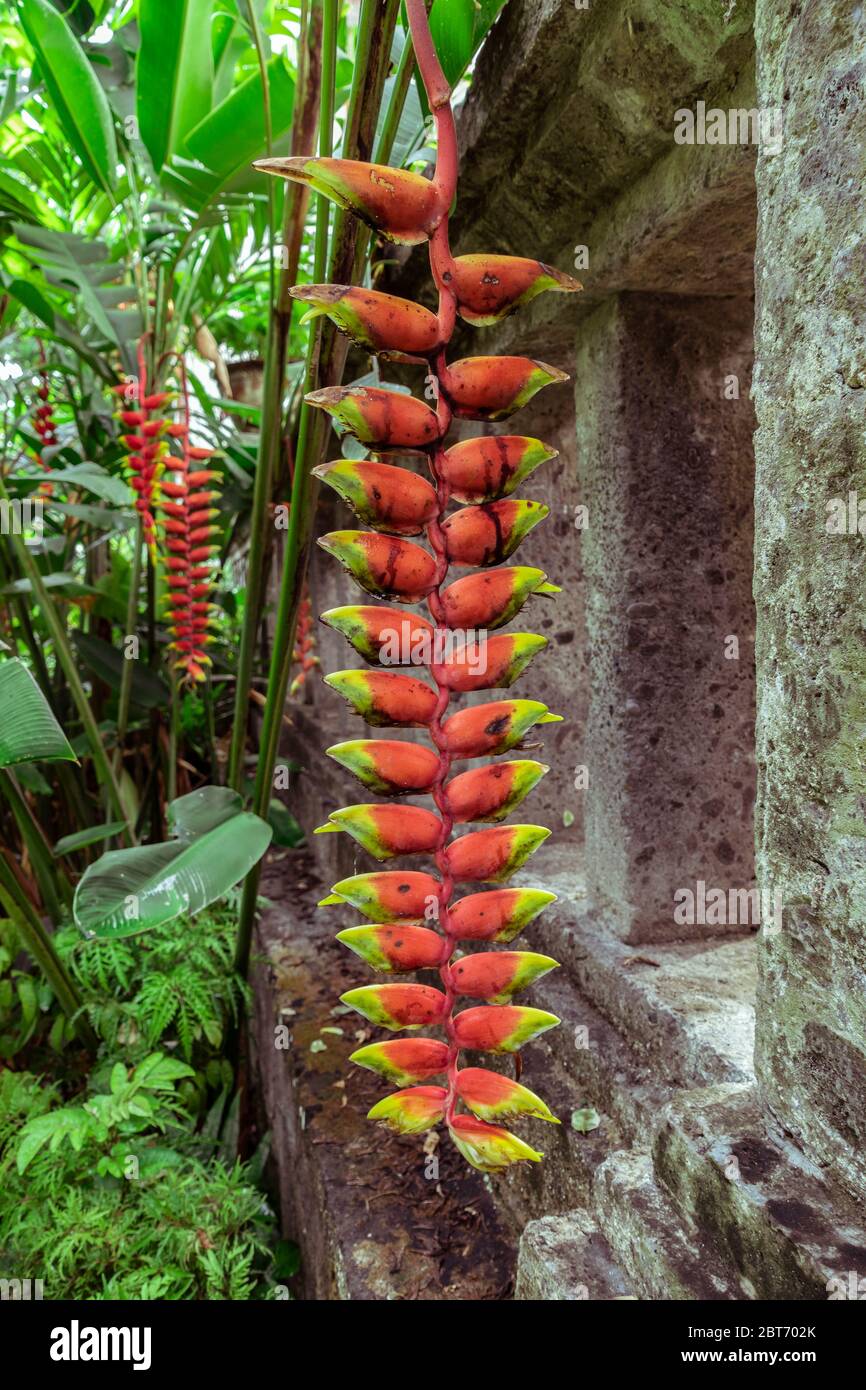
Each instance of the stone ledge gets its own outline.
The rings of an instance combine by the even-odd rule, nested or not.
[[[610,1155],[597,1171],[594,1187],[594,1215],[616,1259],[641,1299],[713,1301],[747,1298],[751,1295],[723,1265],[710,1241],[680,1220],[654,1179],[652,1160],[645,1154],[624,1151]]]
[[[518,1270],[514,1299],[522,1301],[615,1301],[633,1296],[623,1273],[614,1260],[608,1244],[587,1212],[578,1210],[529,1222],[521,1238],[518,1254]]]
[[[828,1184],[826,1175],[781,1133],[769,1133],[752,1087],[721,1086],[684,1094],[670,1103],[654,1137],[653,1152],[656,1176],[685,1220],[698,1227],[731,1267],[751,1283],[754,1298],[775,1300],[784,1298],[825,1299],[834,1278],[847,1287],[866,1275],[866,1212]]]
[[[755,942],[753,935],[631,946],[606,930],[601,912],[589,901],[581,873],[568,866],[569,852],[552,849],[540,852],[546,857],[541,881],[559,896],[524,934],[527,939],[559,960],[581,993],[624,1037],[638,1062],[663,1074],[671,1086],[702,1086],[718,1081],[747,1082],[753,1079],[752,1055],[754,1022]],[[540,879],[523,871],[513,882],[527,885]]]

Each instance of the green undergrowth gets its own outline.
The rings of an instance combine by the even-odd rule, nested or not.
[[[85,1054],[66,1026],[49,990],[22,968],[11,923],[0,921],[0,1266],[0,1279],[41,1279],[44,1299],[240,1300],[289,1297],[284,1280],[296,1270],[296,1251],[279,1238],[262,1183],[267,1137],[249,1163],[236,1162],[236,1115],[220,1130],[220,1119],[233,1077],[221,1051],[227,1031],[242,1006],[246,989],[232,971],[232,912],[219,905],[189,921],[181,919],[132,939],[88,942],[72,927],[59,932],[54,941],[81,990],[84,1010],[100,1041],[96,1054]]]

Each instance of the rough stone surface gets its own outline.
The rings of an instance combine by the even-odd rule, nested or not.
[[[751,304],[744,300],[715,300],[710,315],[705,300],[621,294],[584,325],[578,345],[578,447],[582,493],[590,518],[584,540],[591,688],[587,742],[592,751],[587,807],[586,861],[590,891],[620,935],[633,942],[708,935],[729,930],[728,922],[680,925],[674,919],[675,894],[698,886],[749,890],[754,877],[751,817],[754,789],[753,615],[750,591],[752,528],[749,379]]]
[[[528,1222],[520,1241],[514,1299],[524,1301],[618,1300],[632,1297],[625,1276],[613,1260],[609,1247],[587,1212],[580,1210]]]
[[[590,902],[583,872],[573,866],[566,846],[545,851],[543,872],[521,871],[514,882],[547,886],[559,896],[529,928],[522,938],[558,959],[582,995],[628,1042],[633,1057],[667,1085],[702,1086],[714,1081],[748,1081],[753,1079],[755,936],[736,932],[725,938],[655,943],[647,951],[633,949],[613,932],[604,914]],[[571,1029],[585,1021],[578,1017],[567,1020]]]
[[[757,171],[759,210],[756,407],[757,518],[755,590],[758,614],[758,758],[761,771],[757,817],[760,876],[787,904],[781,932],[761,934],[761,981],[758,998],[757,1067],[763,1097],[786,1130],[863,1200],[866,1179],[866,767],[862,755],[866,677],[863,632],[866,554],[862,535],[827,533],[828,503],[866,489],[866,350],[862,333],[866,311],[866,244],[863,237],[863,150],[866,133],[866,23],[862,6],[801,6],[793,23],[788,5],[762,0],[757,11],[760,103],[785,109],[781,152],[761,157]]]
[[[654,1144],[655,1174],[679,1209],[741,1277],[749,1297],[764,1300],[826,1298],[836,1284],[846,1290],[866,1276],[866,1236],[862,1210],[828,1185],[826,1175],[781,1134],[767,1131],[753,1087],[723,1086],[683,1094],[670,1103],[658,1127]]]
[[[655,1181],[650,1157],[639,1152],[618,1152],[607,1158],[597,1171],[594,1192],[594,1211],[615,1258],[624,1269],[638,1296],[649,1299],[712,1301],[750,1297],[746,1289],[722,1262],[711,1240],[676,1216]]]

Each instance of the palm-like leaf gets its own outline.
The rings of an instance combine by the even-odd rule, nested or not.
[[[151,929],[184,914],[193,915],[227,893],[257,863],[267,848],[273,832],[261,818],[239,810],[239,798],[234,804],[233,813],[213,824],[214,817],[229,810],[225,796],[210,798],[193,793],[200,799],[196,808],[186,796],[170,807],[170,823],[186,837],[165,843],[107,853],[84,873],[76,891],[73,909],[76,923],[83,932],[101,938],[123,937]],[[208,788],[203,791],[219,793],[224,789]],[[196,834],[197,827],[210,827]]]

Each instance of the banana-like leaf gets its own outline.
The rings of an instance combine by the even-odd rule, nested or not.
[[[170,832],[179,839],[190,840],[211,830],[242,811],[243,801],[239,793],[229,788],[209,785],[198,789],[171,802],[168,807],[167,818]]]
[[[53,857],[60,857],[113,837],[119,834],[126,829],[126,822],[118,821],[99,826],[92,826],[64,837],[55,844],[52,851]]]
[[[124,481],[110,474],[101,466],[91,462],[84,462],[78,465],[54,469],[44,472],[28,474],[17,474],[7,481],[19,484],[25,481],[32,484],[54,483],[65,483],[90,492],[104,500],[122,507],[128,506],[130,498],[130,490]]]
[[[225,895],[263,856],[271,839],[271,829],[263,820],[249,812],[237,812],[204,833],[155,845],[109,852],[86,870],[76,890],[73,906],[75,922],[86,935],[107,939],[129,936],[159,926],[184,914],[193,915]],[[174,802],[173,825],[206,824],[207,819],[191,807],[178,809]]]
[[[33,251],[33,260],[39,260],[47,283],[59,286],[68,293],[72,285],[78,291],[82,303],[99,334],[118,347],[123,339],[118,331],[117,315],[109,314],[96,288],[117,277],[122,268],[107,261],[107,249],[104,243],[74,234],[15,222],[13,229],[19,242]],[[127,291],[128,298],[134,298],[135,290],[130,286]]]
[[[137,118],[141,137],[158,173],[172,154],[182,152],[187,133],[199,123],[211,108],[213,84],[213,56],[210,32],[213,14],[213,0],[173,0],[167,5],[164,0],[139,0],[138,19],[141,38],[136,69]]]
[[[109,194],[114,189],[118,159],[113,121],[109,104],[89,60],[61,14],[48,0],[24,0],[19,6],[18,18],[38,60],[39,69],[50,99],[66,135],[94,183]]]
[[[17,658],[0,661],[0,768],[40,760],[59,760],[76,761],[75,754],[53,714],[44,695],[28,670]]]
[[[239,171],[246,168],[266,145],[261,75],[257,72],[234,90],[189,133],[186,143],[187,152],[212,171],[213,187],[220,187]],[[291,127],[294,104],[295,87],[294,80],[282,55],[277,55],[267,64],[267,72],[271,111],[272,136],[275,140]]]

